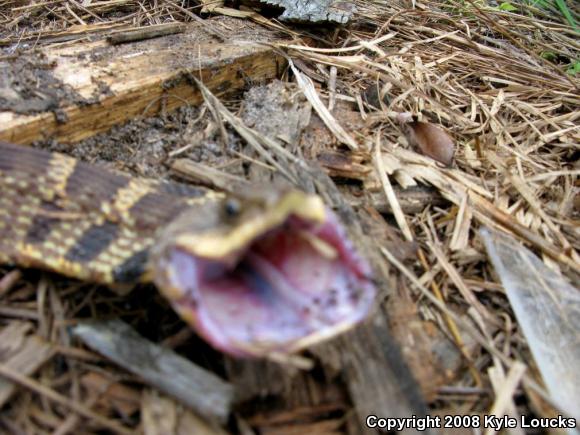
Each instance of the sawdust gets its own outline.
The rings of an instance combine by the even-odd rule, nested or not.
[[[218,168],[232,162],[232,152],[241,150],[240,140],[230,132],[228,141],[225,146],[209,112],[197,107],[185,106],[167,115],[133,120],[129,122],[75,144],[66,144],[51,140],[38,141],[33,145],[52,151],[65,153],[86,162],[98,164],[138,176],[163,179],[169,179],[169,165],[173,157],[186,157]]]

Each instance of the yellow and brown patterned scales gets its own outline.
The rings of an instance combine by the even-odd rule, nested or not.
[[[326,208],[319,197],[292,190],[277,193],[261,199],[246,199],[184,184],[137,178],[78,161],[66,155],[0,142],[0,263],[46,269],[74,278],[111,285],[153,281],[185,321],[214,346],[226,352],[241,356],[261,356],[271,352],[294,352],[316,340],[334,335],[364,318],[369,311],[375,292],[367,263],[358,256],[334,214]]]
[[[47,153],[32,148],[0,143],[0,261],[53,270],[65,275],[106,284],[135,282],[141,279],[149,250],[154,243],[156,229],[188,207],[223,197],[223,194],[185,185],[131,177],[86,164],[68,156],[56,153]]]

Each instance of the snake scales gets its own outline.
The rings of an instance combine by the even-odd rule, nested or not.
[[[359,257],[333,213],[325,207],[319,197],[291,190],[260,200],[235,197],[203,188],[177,183],[137,178],[80,162],[66,155],[0,142],[0,263],[50,270],[70,277],[111,285],[153,281],[185,321],[214,346],[226,352],[241,356],[261,356],[270,352],[293,352],[316,340],[333,335],[365,317],[372,302],[374,290],[366,263]]]

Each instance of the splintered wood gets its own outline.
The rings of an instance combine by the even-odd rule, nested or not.
[[[186,75],[190,73],[198,77],[217,95],[232,93],[244,87],[249,81],[258,82],[275,77],[281,70],[284,61],[262,43],[277,39],[276,35],[240,20],[207,21],[207,29],[198,25],[189,25],[183,33],[112,47],[105,40],[42,48],[40,53],[23,56],[16,61],[0,61],[0,69],[5,76],[0,84],[0,139],[18,143],[27,143],[49,137],[66,143],[80,140],[139,116],[153,116],[161,111],[170,111],[184,105],[201,103],[201,97]],[[22,70],[34,71],[46,83],[23,83]],[[228,42],[219,41],[210,30],[212,26],[221,29]],[[29,103],[36,98],[38,105]]]
[[[34,326],[30,323],[12,322],[7,326],[0,330],[0,365],[4,366],[17,371],[23,375],[30,375],[35,372],[38,368],[53,356],[54,352],[52,346],[44,340],[39,337],[34,335],[29,335]],[[10,397],[17,389],[17,385],[7,379],[0,377],[0,409],[5,404]]]

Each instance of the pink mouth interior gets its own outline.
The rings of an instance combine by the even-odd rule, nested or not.
[[[314,334],[323,334],[338,325],[358,322],[367,314],[375,293],[374,287],[370,280],[368,266],[357,257],[333,215],[325,223],[317,228],[293,216],[284,225],[257,239],[233,261],[210,261],[198,258],[178,248],[170,249],[167,260],[174,270],[171,285],[184,290],[185,297],[173,302],[181,310],[193,311],[197,331],[216,347],[226,352],[239,356],[272,351],[286,351],[299,340]],[[314,235],[336,250],[337,254],[333,259],[323,255],[303,236],[304,231]]]

